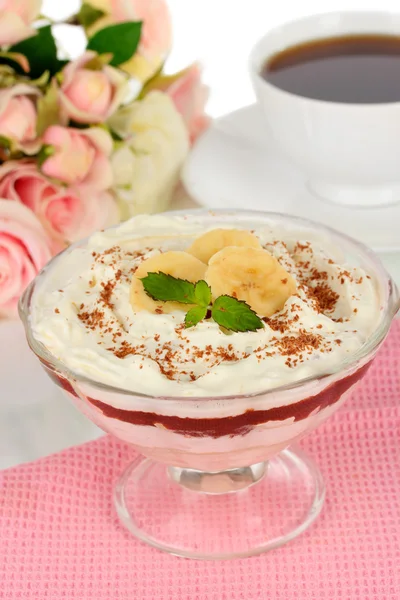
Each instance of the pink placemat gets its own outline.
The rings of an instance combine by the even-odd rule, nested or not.
[[[124,467],[135,455],[129,447],[109,437],[1,473],[0,514],[0,597],[9,600],[29,599],[72,600],[232,600],[274,599],[291,600],[400,600],[400,323],[396,322],[377,360],[351,401],[324,426],[307,438],[302,445],[315,459],[323,472],[327,485],[327,499],[322,514],[311,529],[289,545],[264,555],[249,559],[226,562],[198,562],[173,557],[141,544],[123,530],[116,518],[112,502],[112,486]]]

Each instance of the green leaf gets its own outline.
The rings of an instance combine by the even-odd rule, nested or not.
[[[179,302],[185,304],[193,304],[197,305],[189,310],[185,317],[185,328],[193,327],[207,316],[208,310],[211,300],[211,289],[205,281],[201,280],[195,284],[186,280],[176,278],[170,275],[160,272],[156,273],[152,272],[141,278],[146,293],[154,300]],[[228,331],[240,332],[255,331],[264,327],[262,321],[246,302],[224,295],[217,298],[211,308],[211,316],[218,325]]]
[[[19,53],[3,51],[0,51],[0,59],[6,59],[6,60],[17,64],[23,72],[28,73],[30,69],[29,63],[27,59],[23,54]]]
[[[218,297],[215,301],[212,307],[212,318],[221,326],[229,330],[237,332],[255,331],[264,327],[264,325],[262,321],[246,302],[238,300],[229,296],[224,295]]]
[[[11,143],[9,139],[4,136],[0,135],[0,147],[4,149],[9,150],[11,147]]]
[[[100,18],[106,14],[101,10],[95,8],[89,4],[84,2],[82,5],[77,17],[79,21],[84,28],[88,28],[93,24]]]
[[[85,69],[88,70],[102,70],[105,65],[109,64],[113,57],[113,53],[105,53],[107,54],[96,55],[86,63],[85,64]]]
[[[205,318],[207,311],[207,307],[198,306],[193,308],[188,311],[185,317],[185,327],[187,328],[192,327],[196,325]]]
[[[39,152],[37,157],[39,166],[40,168],[46,160],[55,153],[55,147],[51,145],[47,144],[43,145]]]
[[[67,59],[61,59],[59,60],[58,61],[58,66],[57,71],[59,72],[71,61]]]
[[[44,71],[49,71],[51,76],[55,74],[62,66],[62,62],[58,60],[56,44],[52,34],[51,25],[47,25],[37,29],[37,34],[22,41],[12,46],[8,51],[25,55],[29,62],[30,68],[29,76],[34,79],[40,77]]]
[[[57,96],[57,89],[51,84],[43,96],[38,98],[37,105],[37,132],[38,136],[42,135],[49,126],[57,124],[60,122],[60,114],[59,116],[60,109]]]
[[[99,54],[112,53],[113,57],[110,63],[113,66],[117,66],[128,61],[136,51],[140,40],[142,22],[124,22],[106,27],[100,30],[89,39],[87,49],[96,51]]]
[[[44,71],[42,75],[39,78],[35,79],[30,79],[28,84],[37,87],[42,88],[46,87],[49,82],[50,76],[49,72],[48,71]]]
[[[0,64],[0,88],[10,87],[16,83],[19,78],[18,74],[14,70],[10,65]]]
[[[165,92],[176,82],[184,78],[187,73],[192,67],[192,65],[176,73],[172,74],[165,74],[163,71],[163,64],[155,75],[149,80],[145,83],[139,97],[141,99],[145,97],[148,93],[154,90],[157,90]]]
[[[205,280],[201,280],[196,283],[195,287],[195,291],[196,303],[202,307],[208,307],[211,302],[211,289],[208,285]]]
[[[10,160],[11,156],[11,149],[12,145],[10,140],[4,136],[0,136],[0,164],[8,160]]]
[[[196,304],[195,289],[195,284],[183,279],[178,279],[164,273],[148,273],[147,276],[141,279],[145,290],[148,295],[155,300],[166,301],[174,301],[187,304]]]

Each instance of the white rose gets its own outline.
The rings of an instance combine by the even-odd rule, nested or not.
[[[118,145],[112,156],[112,164],[114,176],[114,189],[117,195],[123,219],[136,214],[159,212],[167,207],[175,187],[179,180],[181,169],[189,149],[189,138],[183,119],[168,96],[161,92],[156,91],[151,93],[142,100],[124,108],[124,129],[130,131],[131,135],[123,142]]]

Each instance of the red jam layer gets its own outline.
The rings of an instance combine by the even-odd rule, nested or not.
[[[195,437],[211,437],[216,438],[227,435],[231,436],[247,434],[254,426],[264,423],[275,421],[281,421],[291,418],[298,421],[306,418],[317,409],[321,410],[338,402],[343,394],[366,374],[372,360],[354,373],[337,381],[326,388],[318,394],[289,405],[258,411],[251,409],[239,415],[219,418],[194,418],[165,415],[149,412],[127,410],[114,407],[99,400],[87,397],[88,401],[99,409],[105,416],[136,425],[152,426],[161,425],[165,428],[180,434]],[[60,384],[66,389],[65,381]]]

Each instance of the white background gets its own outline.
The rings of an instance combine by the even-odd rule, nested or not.
[[[204,76],[212,91],[208,107],[211,116],[219,116],[253,102],[254,98],[247,72],[247,58],[253,45],[269,29],[284,22],[314,13],[343,10],[400,10],[400,0],[168,0],[172,11],[175,34],[175,42],[168,66],[172,68],[184,66],[185,62],[200,58],[205,67]]]
[[[253,95],[247,74],[247,57],[254,42],[270,28],[288,20],[314,13],[345,9],[379,9],[400,10],[399,0],[246,0],[169,0],[172,13],[175,33],[174,47],[168,62],[168,71],[178,70],[198,58],[204,63],[204,78],[211,88],[208,110],[211,115],[216,117],[251,103]],[[40,368],[35,358],[30,352],[26,344],[21,323],[0,322],[0,468],[37,458],[71,445],[83,442],[101,433],[67,402]],[[62,17],[62,13],[74,11],[77,3],[71,0],[44,0],[44,10],[56,17]],[[80,54],[82,39],[79,35],[69,33],[73,54]]]
[[[400,0],[167,0],[172,14],[174,30],[174,45],[167,64],[167,71],[173,72],[198,59],[204,64],[204,78],[211,89],[208,111],[214,118],[253,102],[254,98],[247,72],[247,58],[253,45],[267,30],[284,22],[314,13],[344,10],[400,10]],[[58,18],[74,11],[79,4],[79,0],[66,0],[61,6],[61,0],[44,0],[44,9],[46,13]],[[79,45],[82,39],[78,36],[74,38],[74,51],[79,53]]]

